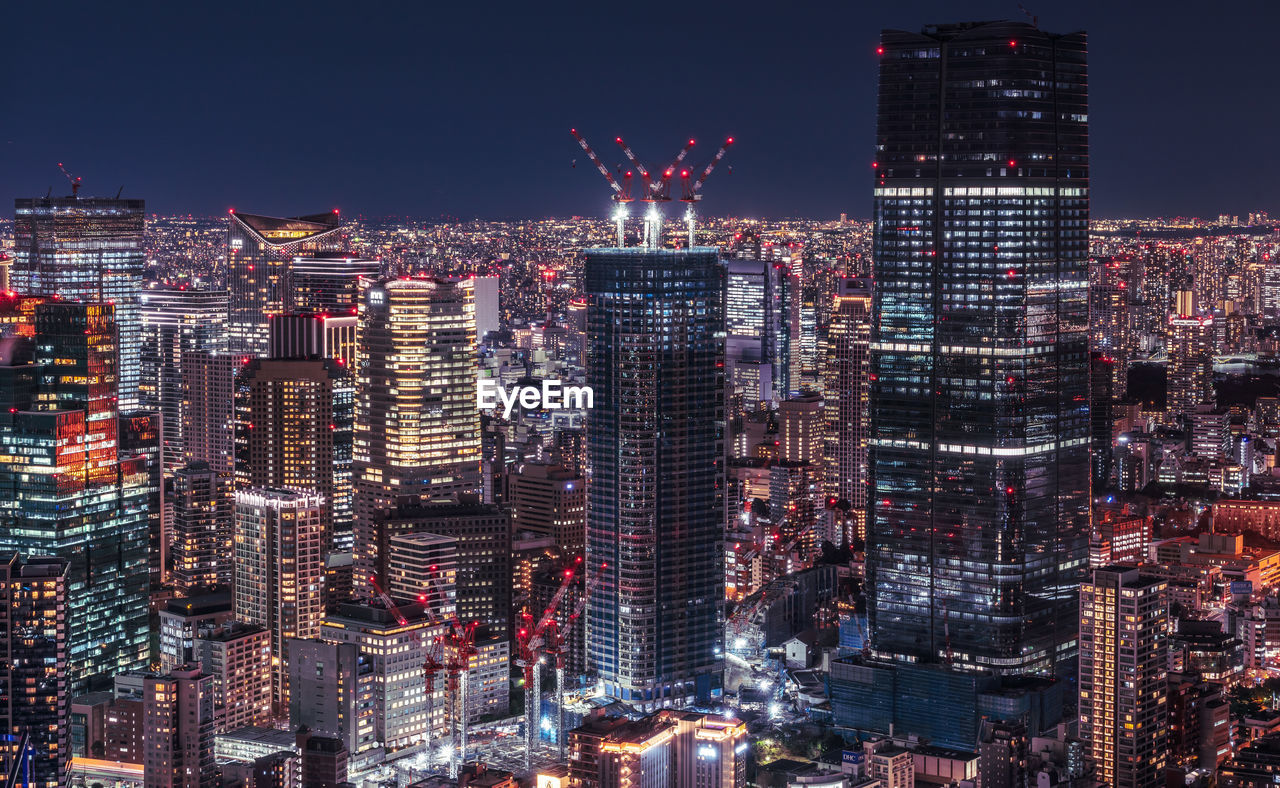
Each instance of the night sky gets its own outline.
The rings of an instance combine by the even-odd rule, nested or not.
[[[623,158],[611,139],[621,133],[646,162],[670,159],[689,135],[699,140],[691,159],[700,165],[730,133],[738,142],[705,188],[705,214],[833,218],[869,216],[878,33],[884,26],[917,30],[926,23],[1022,17],[1016,2],[648,2],[278,2],[220,3],[16,2],[4,12],[4,109],[0,117],[0,200],[68,192],[57,161],[84,178],[84,193],[143,197],[152,211],[215,214],[229,209],[291,215],[341,208],[345,214],[486,217],[606,215],[609,191],[567,131],[576,126],[612,165]],[[1099,216],[1243,214],[1261,208],[1280,215],[1280,45],[1280,2],[1052,2],[1023,0],[1047,31],[1090,33],[1093,214]]]

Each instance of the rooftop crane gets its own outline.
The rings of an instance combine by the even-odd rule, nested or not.
[[[71,185],[73,198],[78,198],[78,191],[81,186],[81,178],[70,173],[60,161],[58,166],[63,175],[67,178]]]
[[[370,583],[387,610],[391,612],[399,625],[404,626],[408,623],[391,598],[378,584],[376,576],[370,575]]]
[[[681,172],[682,183],[684,184],[682,200],[687,204],[685,217],[688,229],[690,247],[695,246],[695,220],[694,203],[701,200],[702,196],[700,190],[713,170],[726,154],[729,147],[734,144],[734,137],[728,137],[698,178],[690,184],[690,172],[686,169]]]
[[[632,175],[629,170],[624,176],[624,183],[620,183],[602,162],[587,142],[575,129],[571,129],[571,133],[588,156],[609,184],[614,193],[612,198],[618,205],[614,212],[618,246],[624,246],[624,232],[627,213],[626,205],[632,201],[630,182]]]
[[[665,202],[670,200],[670,189],[673,176],[695,144],[695,139],[689,139],[672,163],[663,171],[661,180],[655,187],[655,191],[659,192],[659,199]]]
[[[576,566],[583,559],[577,558],[574,566],[564,570],[560,585],[535,625],[521,628],[516,637],[519,650],[518,663],[523,669],[525,688],[525,720],[526,734],[525,769],[530,768],[538,730],[538,710],[541,700],[541,676],[538,668],[541,648],[544,642],[544,633],[573,581],[576,574]]]

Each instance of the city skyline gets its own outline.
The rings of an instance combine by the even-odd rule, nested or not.
[[[868,217],[872,205],[859,185],[872,159],[877,31],[948,21],[956,10],[942,2],[918,2],[891,9],[797,8],[780,15],[751,4],[722,7],[663,6],[601,12],[508,8],[490,18],[453,6],[393,19],[389,11],[354,19],[337,5],[263,6],[248,19],[141,7],[53,15],[31,3],[15,10],[15,29],[28,30],[6,52],[14,64],[41,64],[12,83],[17,107],[54,95],[37,124],[11,124],[0,140],[6,200],[66,191],[58,161],[84,180],[85,194],[137,196],[159,213],[219,214],[234,208],[284,216],[300,202],[355,214],[480,217],[605,215],[608,198],[566,131],[574,125],[601,142],[623,133],[646,161],[671,157],[687,134],[699,139],[693,161],[705,161],[725,134],[739,138],[726,173],[709,187],[707,212],[718,215]],[[1278,7],[1258,2],[1206,17],[1195,3],[1079,4],[1030,7],[1045,30],[1089,30],[1093,45],[1094,215],[1208,215],[1280,208],[1265,192],[1280,163],[1266,154],[1280,108],[1260,99],[1274,80],[1266,36],[1280,18]],[[966,18],[1026,21],[1016,2],[974,2],[963,11]],[[93,64],[101,62],[141,77],[125,92],[97,90]],[[671,41],[671,58],[638,55],[649,42]],[[769,56],[722,58],[724,48]],[[1235,142],[1228,152],[1218,142],[1229,133]]]

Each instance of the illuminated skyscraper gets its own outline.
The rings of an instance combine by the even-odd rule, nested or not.
[[[119,358],[119,410],[127,412],[139,408],[141,325],[137,298],[142,289],[145,258],[143,239],[145,221],[144,200],[74,197],[23,199],[15,200],[14,255],[11,276],[12,288],[26,296],[56,296],[71,301],[107,303],[115,305]]]
[[[722,541],[726,515],[724,492],[724,269],[714,249],[700,248],[678,251],[621,248],[588,250],[585,263],[589,339],[587,381],[595,393],[586,433],[591,477],[587,501],[586,565],[607,565],[593,591],[586,612],[588,659],[608,694],[641,707],[680,705],[719,694],[723,672],[721,608],[724,592]]]
[[[871,281],[866,279],[840,279],[828,328],[823,372],[826,432],[824,485],[826,497],[849,502],[854,533],[841,536],[864,538],[867,497],[867,450],[869,435],[869,412],[871,309]]]
[[[322,499],[316,493],[275,489],[251,489],[236,491],[233,578],[235,620],[264,627],[271,632],[273,700],[277,715],[289,708],[287,640],[291,638],[314,638],[319,636],[323,610],[323,583],[325,571],[325,548]]]
[[[337,210],[331,213],[293,218],[278,218],[232,212],[229,223],[227,246],[228,284],[230,291],[229,330],[231,351],[263,356],[267,350],[269,317],[289,310],[290,294],[289,273],[296,257],[325,256],[340,252],[344,243]]]
[[[236,377],[236,488],[266,487],[313,490],[322,496],[326,541],[350,544],[352,433],[354,410],[354,381],[345,367],[330,359],[313,358],[309,359],[255,359],[241,368]]]
[[[874,170],[874,323],[871,350],[870,494],[867,565],[872,645],[882,655],[918,660],[943,660],[1010,673],[1050,671],[1076,653],[1078,587],[1086,571],[1089,527],[1089,417],[1087,272],[1089,195],[1086,42],[1083,32],[1056,36],[1024,23],[996,22],[930,26],[921,33],[887,30],[882,33],[876,160]]]
[[[319,254],[309,257],[295,257],[290,268],[288,312],[311,313],[354,314],[359,302],[362,278],[366,285],[378,280],[382,272],[382,265],[379,260],[348,256],[333,256]]]
[[[477,357],[472,290],[459,281],[427,279],[384,280],[366,290],[360,309],[358,389],[353,467],[357,593],[381,560],[374,528],[375,514],[407,500],[448,499],[462,492],[479,492],[481,456],[479,413],[477,406]]]
[[[112,306],[54,301],[35,308],[33,366],[18,362],[22,353],[7,354],[13,371],[32,370],[35,386],[9,389],[10,401],[0,403],[0,552],[58,556],[69,562],[66,584],[69,615],[68,680],[72,695],[106,682],[116,673],[145,667],[148,654],[148,556],[150,491],[145,459],[120,455],[116,406],[116,353]]]
[[[1213,352],[1214,318],[1210,315],[1197,315],[1193,295],[1190,291],[1181,291],[1177,294],[1175,313],[1169,320],[1169,334],[1166,411],[1172,419],[1190,416],[1201,403],[1214,404],[1212,365]]]
[[[1165,580],[1142,576],[1137,568],[1112,566],[1094,570],[1092,579],[1080,587],[1080,617],[1079,698],[1080,737],[1085,741],[1086,756],[1094,767],[1093,779],[1118,788],[1146,788],[1163,784],[1168,730],[1167,687],[1168,609]]]
[[[248,356],[202,351],[190,351],[183,354],[182,367],[183,424],[182,431],[185,463],[204,462],[216,471],[231,474],[234,470],[234,379],[236,370],[250,360]]]
[[[183,355],[187,352],[226,352],[228,296],[226,291],[163,289],[143,291],[139,298],[142,327],[140,396],[142,407],[162,413],[165,472],[171,472],[185,464],[183,435],[184,398],[183,393]]]
[[[752,411],[762,402],[774,402],[787,396],[793,388],[798,388],[798,373],[793,387],[792,374],[793,350],[798,351],[799,344],[798,297],[798,278],[792,274],[788,263],[764,254],[758,242],[738,251],[741,256],[725,261],[727,276],[725,304],[726,340],[726,364],[736,389],[743,389],[743,407]],[[749,397],[747,389],[755,390],[757,396]]]
[[[164,676],[149,675],[144,679],[145,691],[143,734],[145,788],[213,788],[218,782],[213,750],[215,693],[212,676],[203,673],[198,669],[178,669]]]
[[[32,788],[56,788],[62,785],[63,772],[69,759],[66,723],[69,707],[67,676],[68,643],[66,583],[67,561],[58,558],[28,557],[12,554],[0,564],[0,680],[5,690],[0,698],[0,729],[9,734],[30,733],[33,756],[30,761]],[[0,763],[9,763],[19,743],[13,735],[0,742]]]
[[[233,504],[232,479],[231,474],[213,470],[207,463],[196,461],[178,470],[170,481],[170,496],[173,508],[172,537],[170,552],[172,563],[171,577],[174,587],[186,594],[207,586],[229,587],[232,579]]]

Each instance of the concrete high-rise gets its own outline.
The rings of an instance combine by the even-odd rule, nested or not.
[[[357,593],[367,590],[368,578],[382,561],[374,528],[375,515],[406,500],[449,499],[460,493],[480,491],[481,440],[477,393],[477,357],[473,291],[460,281],[432,279],[385,280],[367,288],[361,303],[358,341],[360,358],[353,467]]]
[[[586,485],[583,478],[574,471],[558,466],[525,462],[518,472],[508,476],[508,498],[513,509],[513,529],[552,537],[556,545],[567,554],[580,555],[584,547],[585,532]]]
[[[588,322],[587,382],[595,393],[587,429],[588,457],[592,473],[587,498],[586,566],[605,567],[586,607],[588,659],[608,694],[641,707],[679,705],[719,695],[723,672],[721,612],[724,590],[722,542],[725,525],[724,472],[725,407],[723,313],[725,270],[714,249],[700,248],[679,251],[617,248],[588,250],[585,261]]]
[[[1169,333],[1167,387],[1167,412],[1171,420],[1190,416],[1201,403],[1214,404],[1212,361],[1213,356],[1214,320],[1212,315],[1197,314],[1192,293],[1187,290],[1177,293],[1175,313],[1169,318]]]
[[[69,708],[67,677],[68,643],[66,581],[68,563],[60,558],[28,557],[12,554],[0,566],[0,681],[5,690],[0,693],[0,729],[9,734],[29,734],[32,748],[30,784],[34,788],[56,788],[62,785],[63,772],[69,759],[66,722]],[[19,742],[10,736],[10,741],[0,741],[0,763],[10,763]]]
[[[203,351],[187,351],[182,358],[183,425],[182,430],[185,463],[204,462],[218,472],[230,474],[234,472],[234,377],[238,367],[248,362],[248,357]]]
[[[1079,721],[1081,738],[1085,743],[1085,754],[1094,766],[1093,778],[1117,788],[1150,788],[1164,784],[1168,722],[1167,693],[1168,605],[1165,580],[1142,575],[1137,568],[1112,566],[1094,570],[1092,578],[1080,587]]]
[[[144,247],[145,207],[143,200],[70,196],[15,200],[14,251],[10,286],[22,295],[56,297],[71,301],[114,304],[118,334],[118,407],[123,413],[139,408],[141,328],[137,299],[142,290],[145,255]]]
[[[826,497],[848,502],[854,533],[844,533],[842,537],[864,539],[867,496],[869,421],[870,351],[872,294],[870,280],[843,278],[838,282],[827,333],[825,362],[823,367],[825,416],[824,487]]]
[[[872,646],[881,655],[912,660],[942,660],[1009,673],[1052,671],[1076,654],[1078,588],[1087,567],[1089,523],[1089,383],[1087,277],[1089,197],[1086,34],[1055,35],[1023,22],[934,25],[916,33],[886,29],[881,36],[876,160],[873,168],[875,276],[871,359],[867,579]]]
[[[162,413],[163,428],[163,456],[165,472],[170,473],[185,463],[183,435],[184,396],[183,391],[183,355],[188,352],[225,352],[227,348],[227,328],[228,295],[226,290],[201,290],[169,288],[141,291],[139,302],[142,329],[140,395],[141,407]]]
[[[351,464],[355,390],[353,379],[346,367],[330,359],[313,358],[309,359],[255,359],[240,368],[235,380],[236,446],[235,476],[237,489],[266,487],[313,490],[321,495],[327,544],[332,544],[336,533],[350,534],[351,526]]]
[[[345,242],[337,210],[331,213],[291,218],[280,218],[232,212],[228,225],[227,246],[227,281],[230,292],[229,327],[230,348],[234,352],[258,356],[266,354],[268,341],[268,324],[271,316],[289,311],[290,293],[290,271],[298,257],[327,256],[341,252]]]
[[[264,627],[227,621],[224,625],[206,629],[193,639],[193,661],[198,662],[202,670],[213,678],[215,733],[225,733],[244,726],[270,726],[273,722],[272,655],[270,633]]]
[[[173,506],[172,539],[169,550],[172,561],[171,577],[174,587],[184,594],[189,594],[202,587],[220,586],[229,587],[232,579],[233,509],[233,486],[230,474],[215,471],[205,462],[194,462],[176,471],[170,483]]]
[[[236,492],[233,588],[235,618],[239,621],[264,627],[271,632],[273,703],[277,715],[289,708],[287,640],[294,638],[313,638],[318,636],[323,615],[323,583],[325,571],[325,547],[322,497],[314,492],[255,488]]]
[[[27,382],[7,388],[0,410],[0,552],[58,556],[69,562],[66,584],[69,616],[68,673],[70,692],[75,696],[119,673],[145,667],[148,655],[148,552],[151,494],[145,459],[121,455],[116,394],[116,335],[112,305],[53,301],[35,306],[34,339],[12,338],[4,373]],[[31,341],[25,352],[17,347]]]
[[[145,688],[143,738],[145,788],[211,788],[218,784],[213,755],[214,717],[213,678],[197,669],[177,669],[164,676],[147,676],[144,681]]]

